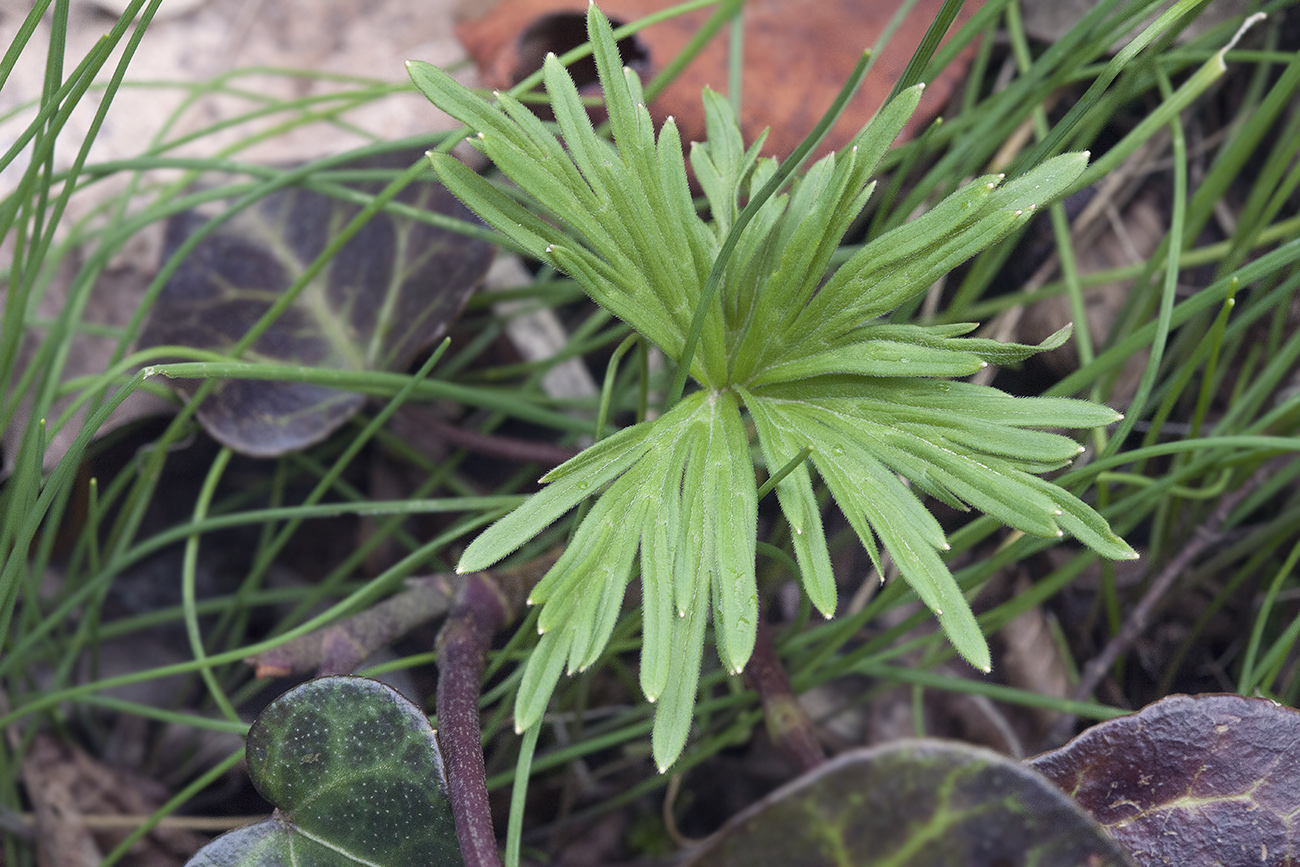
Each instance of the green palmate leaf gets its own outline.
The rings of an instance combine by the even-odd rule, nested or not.
[[[690,730],[703,653],[703,643],[708,611],[707,594],[701,593],[692,602],[682,616],[675,618],[672,627],[672,645],[674,649],[670,656],[666,688],[659,697],[652,732],[652,753],[657,766],[661,772],[666,771],[676,760],[686,742]]]
[[[249,730],[247,751],[249,773],[256,789],[277,808],[269,819],[219,837],[196,854],[186,867],[262,867],[274,864],[310,864],[325,867],[406,867],[413,864],[462,864],[446,790],[442,761],[433,729],[421,711],[389,687],[375,681],[351,677],[329,677],[301,684],[278,698],[262,712]]]
[[[714,422],[711,433],[704,497],[714,505],[716,563],[712,565],[715,626],[719,655],[725,667],[735,675],[742,671],[754,646],[758,616],[755,564],[757,510],[757,491],[746,436],[735,395],[725,391],[713,401]]]
[[[640,457],[649,446],[648,439],[653,432],[648,424],[627,429],[606,439],[549,473],[543,480],[552,482],[545,489],[483,533],[465,551],[457,567],[460,572],[478,571],[492,565],[530,539],[578,503],[620,474]]]
[[[1081,452],[1074,439],[1034,428],[1092,428],[1118,420],[1113,410],[1080,400],[1014,397],[991,388],[952,381],[991,364],[1012,364],[1066,341],[1068,327],[1034,347],[969,337],[974,323],[924,327],[878,320],[957,265],[1016,230],[1081,176],[1087,154],[1062,154],[1012,180],[992,175],[974,180],[913,221],[871,240],[831,274],[833,255],[872,192],[871,174],[918,104],[921,86],[902,91],[845,147],[782,186],[792,168],[761,156],[762,138],[746,146],[729,100],[705,90],[707,141],[691,145],[689,159],[709,212],[695,210],[678,130],[670,119],[656,134],[636,75],[621,66],[610,25],[592,4],[587,25],[614,143],[597,136],[570,75],[555,57],[545,59],[543,77],[563,142],[513,98],[498,93],[496,107],[435,70],[413,63],[412,78],[426,95],[471,128],[471,140],[525,195],[514,198],[445,155],[430,157],[447,187],[514,242],[573,277],[592,298],[684,366],[701,387],[660,417],[621,431],[546,476],[544,489],[471,543],[457,568],[482,569],[505,556],[586,497],[599,497],[533,595],[542,639],[526,665],[514,713],[521,730],[538,721],[563,670],[577,672],[597,662],[606,647],[638,562],[642,589],[641,689],[657,705],[652,743],[661,770],[674,762],[689,734],[708,618],[712,616],[719,660],[729,672],[741,671],[752,652],[760,607],[756,578],[757,488],[743,413],[751,415],[767,472],[788,471],[774,486],[804,587],[816,609],[831,617],[838,601],[813,473],[814,469],[879,568],[883,548],[965,658],[987,671],[990,654],[969,606],[942,559],[944,532],[917,494],[928,494],[958,509],[977,508],[1019,530],[1051,538],[1069,532],[1105,557],[1134,556],[1094,510],[1067,492],[1031,474],[1065,466]],[[700,323],[698,348],[685,363],[682,356]]]
[[[804,587],[813,605],[827,618],[834,616],[836,601],[836,589],[819,508],[806,465],[802,463],[777,484],[778,501],[791,527],[792,543],[800,569]],[[787,432],[774,417],[772,402],[755,400],[747,390],[739,389],[754,418],[766,464],[770,468],[782,466],[777,455],[798,454],[805,446],[798,433]]]
[[[967,376],[989,366],[979,355],[969,352],[882,340],[868,340],[770,367],[755,378],[752,384],[758,386],[773,382],[803,379],[831,374],[849,374],[872,377],[923,376]]]
[[[516,697],[515,712],[515,728],[517,733],[522,733],[541,719],[565,665],[572,644],[573,634],[571,630],[557,630],[542,635],[538,644],[530,654],[524,676]]]
[[[684,464],[680,450],[674,447],[663,451],[651,476],[660,480],[657,494],[652,490],[647,491],[647,527],[642,535],[641,552],[641,570],[643,613],[640,683],[644,694],[650,701],[655,701],[667,686],[673,648],[672,637],[677,610],[674,604],[677,540],[681,532],[681,487]]]

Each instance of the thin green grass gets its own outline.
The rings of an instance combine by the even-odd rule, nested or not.
[[[642,418],[650,396],[673,389],[621,344],[627,329],[600,314],[589,315],[551,362],[502,364],[487,360],[499,329],[488,305],[506,297],[561,309],[581,298],[568,281],[544,270],[534,285],[471,302],[484,328],[421,373],[346,372],[253,363],[211,353],[131,350],[152,302],[182,258],[204,235],[276,190],[297,184],[363,207],[350,232],[379,209],[445,226],[449,221],[389,201],[402,186],[424,176],[422,165],[380,176],[391,184],[380,196],[357,194],[345,162],[367,154],[452,144],[450,135],[383,143],[290,169],[256,165],[238,157],[254,144],[311,124],[364,137],[346,115],[403,87],[370,79],[338,79],[336,94],[279,102],[250,84],[254,75],[301,75],[291,70],[242,70],[205,83],[128,83],[122,78],[156,4],[135,0],[101,45],[72,67],[62,55],[68,2],[44,0],[23,22],[0,63],[1,84],[23,51],[47,51],[48,85],[0,167],[23,166],[17,189],[0,203],[7,272],[0,336],[0,428],[11,431],[0,503],[0,729],[18,736],[0,745],[0,811],[20,810],[20,749],[40,729],[123,714],[201,730],[240,733],[248,721],[240,702],[258,689],[241,660],[357,611],[392,592],[411,574],[447,568],[457,547],[514,505],[540,470],[523,469],[494,492],[483,491],[457,451],[436,462],[395,441],[382,425],[402,404],[447,401],[467,407],[480,431],[526,422],[564,443],[592,435],[593,420]],[[1006,292],[994,282],[1013,245],[986,252],[953,282],[936,322],[981,321],[1064,296],[1074,312],[1081,367],[1048,389],[1051,394],[1092,396],[1127,412],[1059,482],[1088,499],[1142,551],[1151,575],[1265,459],[1300,450],[1300,394],[1291,385],[1300,362],[1300,334],[1293,324],[1300,286],[1300,221],[1288,209],[1300,186],[1300,59],[1276,49],[1275,21],[1255,25],[1256,42],[1221,55],[1235,28],[1223,26],[1180,46],[1168,41],[1197,4],[1185,0],[1153,25],[1141,25],[1153,3],[1129,5],[1100,2],[1069,35],[1044,49],[1027,41],[1011,3],[988,2],[925,67],[939,69],[968,44],[977,44],[975,72],[951,117],[893,154],[864,231],[875,237],[988,167],[1023,125],[1035,140],[1012,157],[1011,170],[1067,148],[1098,148],[1088,180],[1098,180],[1165,135],[1159,153],[1171,167],[1164,242],[1144,260],[1102,273],[1078,273],[1077,237],[1059,209],[1050,216],[1062,272],[1030,292]],[[185,514],[159,529],[144,520],[168,468],[197,428],[188,407],[115,475],[85,486],[82,464],[107,450],[95,433],[133,390],[165,391],[166,376],[216,379],[233,375],[323,384],[372,396],[378,406],[324,445],[272,463],[255,491],[225,491],[220,462]],[[1215,617],[1239,616],[1246,645],[1227,665],[1233,687],[1294,703],[1300,693],[1295,535],[1300,529],[1299,469],[1289,469],[1261,488],[1228,519],[1223,540],[1187,579],[1186,591],[1205,595],[1205,608],[1142,701],[1185,682],[1204,662]],[[951,652],[901,582],[893,582],[858,611],[825,623],[804,615],[781,631],[777,646],[798,691],[861,674],[878,684],[861,701],[903,684],[1104,720],[1118,709],[950,674]],[[585,678],[564,683],[540,729],[522,746],[506,724],[521,666],[537,637],[529,617],[491,659],[482,708],[494,789],[529,779],[539,786],[573,762],[603,763],[613,751],[649,769],[650,708],[638,702],[632,677],[624,703],[600,707],[590,691],[594,678],[617,685],[635,660],[639,613],[628,611],[606,653]],[[1047,542],[1009,535],[990,519],[976,517],[950,531],[950,565],[990,633],[1080,585],[1095,570],[1097,555],[1071,549],[1040,569]],[[157,275],[128,326],[110,329],[86,320],[86,308],[107,265],[137,233],[178,213],[217,205],[222,209]],[[685,773],[752,735],[762,721],[755,697],[714,665],[702,673],[693,739],[675,770]],[[119,87],[177,89],[186,95],[172,120],[131,159],[95,164],[88,148]],[[266,576],[318,520],[342,516],[373,518],[374,534],[309,586],[273,587]],[[133,568],[172,545],[189,553],[176,579],[184,600],[146,613],[111,617],[95,614]],[[102,645],[161,627],[188,629],[190,659],[122,674],[94,674]],[[422,467],[428,478],[409,500],[375,501],[356,482],[366,444],[382,446]],[[204,599],[195,572],[222,530],[259,528],[247,572],[230,592]],[[538,386],[551,364],[593,356],[609,369],[598,401],[556,401]],[[202,705],[164,708],[116,698],[110,690],[176,675],[204,684]],[[1114,328],[1095,330],[1082,324],[1093,290],[1113,281],[1131,282],[1130,297]],[[81,334],[115,339],[116,351],[105,371],[69,373],[69,352]],[[216,97],[243,99],[246,111],[192,133],[173,135],[185,113]],[[762,541],[761,587],[789,579],[789,534],[779,525]],[[1208,137],[1188,119],[1235,82],[1245,82],[1233,116]],[[1104,641],[1136,597],[1103,580],[1096,634]],[[570,822],[634,801],[668,781],[649,772],[603,803],[574,812]],[[1031,587],[1005,600],[983,600],[979,592],[999,570],[1030,569]],[[91,137],[70,143],[60,136],[74,105],[100,102]],[[221,777],[238,756],[195,777],[136,834]],[[998,56],[994,28],[1010,34],[1015,71],[998,91],[987,91]],[[80,257],[59,314],[38,319],[38,301]],[[124,190],[75,222],[65,217],[73,197],[91,197],[110,182]],[[6,835],[2,856],[6,864],[34,864],[32,851]],[[391,543],[396,559],[368,578],[364,563],[373,550]],[[370,669],[371,674],[430,664],[421,650]],[[247,346],[307,283],[304,276],[248,335]],[[1206,235],[1227,200],[1232,202],[1233,230],[1216,240]],[[46,448],[58,432],[76,434],[62,459],[50,466]],[[564,539],[564,522],[529,545],[521,560]],[[55,37],[43,48],[30,40],[49,9]],[[445,515],[438,531],[419,536],[410,519]],[[738,7],[721,3],[708,26],[721,31]],[[510,246],[481,226],[454,224],[455,230]],[[84,521],[70,545],[57,544],[56,528]],[[53,168],[55,145],[77,155],[68,169]],[[316,264],[322,267],[348,237],[345,230]],[[1115,42],[1148,47],[1109,58]],[[27,364],[18,365],[25,334],[35,343]],[[1061,91],[1069,95],[1063,118],[1050,111]],[[206,141],[238,139],[200,157]],[[1140,373],[1131,383],[1122,371],[1136,358]],[[523,824],[515,818],[509,835],[516,848]]]

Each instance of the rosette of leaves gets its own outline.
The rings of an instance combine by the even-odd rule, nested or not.
[[[1110,559],[1137,556],[1088,505],[1036,474],[1065,466],[1082,450],[1073,439],[1034,428],[1093,428],[1120,418],[1108,407],[1069,398],[1016,398],[994,389],[956,381],[990,364],[1015,362],[1065,341],[1066,330],[1035,347],[964,337],[975,325],[918,326],[881,318],[960,263],[1025,223],[1039,205],[1060,195],[1083,172],[1087,154],[1059,155],[1015,179],[978,177],[916,220],[876,237],[827,276],[835,249],[874,189],[870,175],[917,105],[921,86],[902,91],[843,150],[824,157],[785,190],[786,167],[759,156],[762,140],[746,148],[727,100],[705,90],[708,142],[692,144],[689,160],[709,205],[706,219],[694,207],[678,131],[671,118],[656,133],[636,73],[622,67],[607,18],[592,4],[587,23],[614,141],[597,136],[566,68],[552,55],[545,60],[544,81],[563,142],[519,101],[500,92],[490,104],[427,63],[408,63],[413,81],[433,102],[474,131],[470,139],[524,194],[510,195],[447,155],[430,154],[439,177],[463,202],[512,241],[578,281],[592,297],[686,369],[698,387],[660,417],[620,430],[543,477],[546,487],[474,540],[457,565],[462,572],[490,567],[588,497],[597,497],[564,552],[533,592],[541,638],[527,663],[514,710],[520,732],[538,722],[562,671],[581,672],[600,658],[616,622],[635,566],[644,592],[640,684],[648,700],[658,702],[651,742],[661,770],[676,760],[688,735],[710,613],[719,657],[728,672],[741,672],[752,651],[759,611],[756,583],[757,485],[744,416],[749,414],[791,534],[802,583],[813,605],[828,618],[835,612],[836,591],[812,473],[819,475],[878,568],[882,546],[965,659],[987,672],[990,654],[969,605],[943,561],[946,534],[913,490],[962,509],[972,506],[1024,532],[1050,538],[1068,533]]]

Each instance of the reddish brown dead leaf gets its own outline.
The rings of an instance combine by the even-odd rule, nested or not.
[[[745,6],[745,57],[742,132],[750,142],[766,127],[771,129],[765,152],[784,157],[801,141],[827,109],[865,49],[869,49],[900,4],[894,0],[750,0]],[[486,15],[460,23],[456,31],[490,87],[510,87],[538,68],[548,50],[559,54],[584,42],[587,0],[502,0]],[[821,153],[842,147],[883,103],[940,7],[943,0],[920,0],[883,52],[846,111],[822,145]],[[700,92],[705,85],[724,93],[727,88],[728,49],[725,28],[649,107],[658,121],[673,115],[686,142],[706,138]],[[625,61],[647,81],[676,57],[714,10],[706,10],[652,25],[619,45]],[[902,137],[909,138],[933,119],[965,72],[969,52],[928,85],[924,100]],[[600,6],[617,26],[675,5],[675,0],[602,0]],[[968,1],[959,24],[981,4]]]

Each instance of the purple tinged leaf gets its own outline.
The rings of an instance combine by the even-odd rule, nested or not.
[[[1031,760],[1030,764],[1090,812],[1143,865],[1177,864],[1181,867],[1236,867],[1296,864],[1300,856],[1295,835],[1300,807],[1300,712],[1268,700],[1228,694],[1194,696],[1176,695],[1160,700],[1136,713],[1092,726],[1064,747]]]

